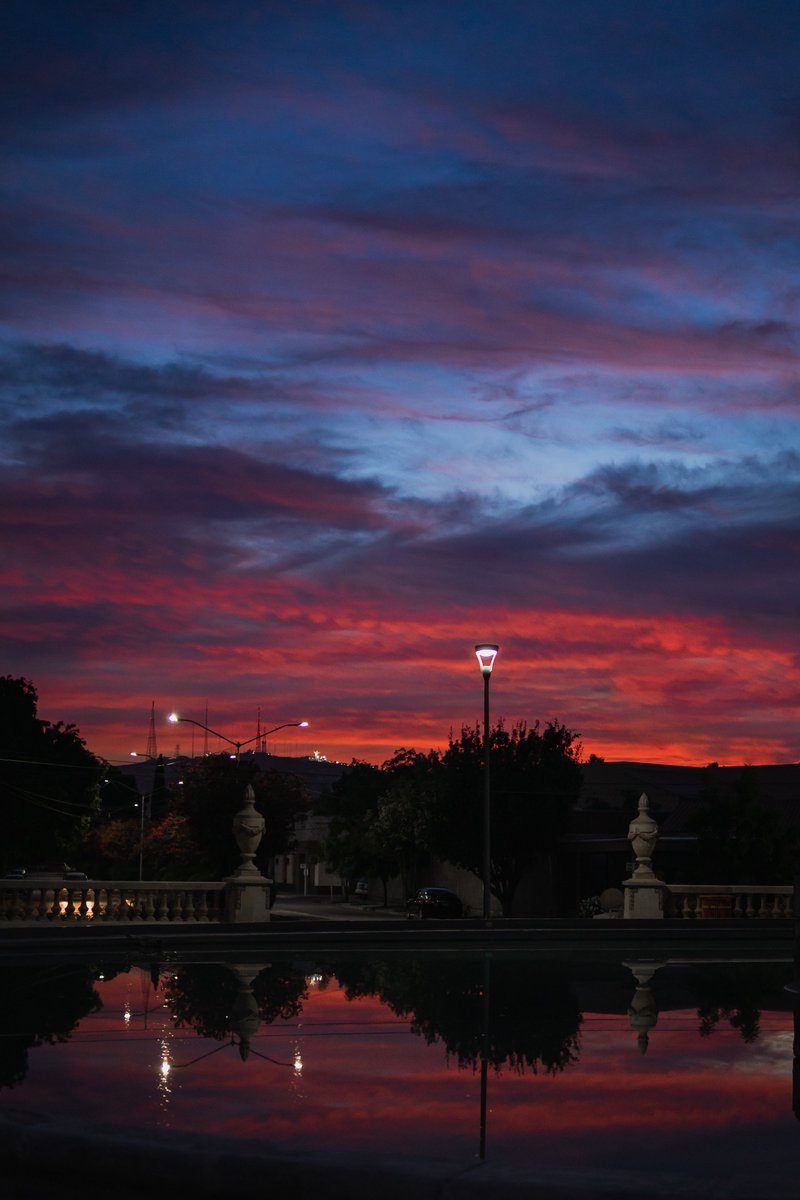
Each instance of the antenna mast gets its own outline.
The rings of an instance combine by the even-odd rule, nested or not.
[[[158,758],[154,710],[154,701],[152,701],[148,735],[146,749],[146,754],[149,758],[154,760]]]

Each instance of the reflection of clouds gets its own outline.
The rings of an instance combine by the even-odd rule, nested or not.
[[[793,1059],[794,1037],[793,1031],[786,1029],[764,1029],[762,1024],[762,1030],[758,1040],[752,1045],[752,1054],[736,1064],[735,1069],[742,1073],[749,1074],[771,1073],[779,1077],[791,1076]],[[774,1014],[765,1013],[762,1018],[767,1022]]]
[[[295,1066],[284,1071],[253,1054],[245,1064],[230,1050],[197,1059],[221,1044],[188,1033],[177,1035],[164,1009],[152,1014],[152,1029],[125,1024],[125,998],[138,989],[137,976],[100,983],[105,1009],[86,1019],[70,1045],[42,1048],[47,1060],[25,1085],[25,1104],[46,1107],[54,1093],[68,1094],[81,1112],[105,1122],[116,1112],[127,1129],[154,1127],[252,1139],[275,1146],[373,1150],[377,1144],[387,1153],[473,1156],[480,1076],[448,1062],[442,1048],[414,1036],[372,996],[350,1003],[334,981],[324,991],[310,990],[301,1021],[275,1022],[254,1038],[254,1049]],[[791,1015],[764,1012],[762,1041],[748,1047],[732,1029],[699,1040],[695,1010],[662,1013],[646,1059],[637,1054],[625,1016],[587,1013],[582,1028],[582,1057],[572,1069],[555,1077],[502,1071],[491,1076],[492,1144],[507,1163],[527,1162],[533,1150],[541,1163],[568,1163],[579,1144],[584,1161],[642,1162],[646,1168],[674,1169],[680,1153],[688,1160],[698,1146],[713,1142],[717,1159],[709,1151],[699,1169],[708,1172],[738,1147],[752,1146],[751,1137],[779,1136],[790,1112],[786,1074],[791,1067]],[[194,1059],[190,1071],[173,1069]]]

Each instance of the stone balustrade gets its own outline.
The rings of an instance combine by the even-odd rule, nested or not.
[[[658,878],[652,867],[652,859],[658,839],[658,826],[650,814],[648,797],[643,793],[639,800],[637,816],[630,823],[628,837],[636,858],[636,866],[630,878],[623,881],[625,919],[672,917],[691,920],[734,919],[791,919],[794,915],[794,888],[790,885],[743,885],[669,884]]]
[[[694,884],[690,885],[665,884],[664,889],[668,896],[667,910],[669,915],[685,919],[791,919],[793,915],[793,887],[789,885],[760,886],[712,885]]]
[[[68,879],[43,873],[27,879],[0,879],[0,924],[68,926],[77,924],[96,927],[118,923],[178,924],[197,923],[259,923],[269,921],[271,880],[263,876],[255,864],[255,856],[265,829],[264,817],[256,810],[254,789],[249,784],[244,791],[243,805],[233,818],[232,831],[240,852],[241,862],[231,875],[220,882],[104,881]]]
[[[0,924],[47,924],[162,923],[216,923],[226,920],[226,882],[99,881],[31,880],[0,880]]]

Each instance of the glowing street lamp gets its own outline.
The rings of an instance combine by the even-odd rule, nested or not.
[[[475,646],[475,652],[484,682],[484,794],[483,817],[483,917],[488,920],[490,914],[491,894],[490,890],[491,874],[491,804],[490,781],[490,727],[489,704],[489,684],[495,660],[500,647],[496,644],[480,643]]]
[[[236,753],[232,756],[238,763],[242,747],[249,745],[253,742],[285,728],[294,727],[304,728],[309,726],[309,721],[292,722],[284,723],[266,731],[260,731],[251,738],[244,741],[238,741],[231,739],[200,722],[193,719],[180,716],[174,712],[168,716],[169,723],[189,723],[205,731],[235,747]]]

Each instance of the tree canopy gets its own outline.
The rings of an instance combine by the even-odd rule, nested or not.
[[[98,789],[104,765],[88,750],[75,725],[43,720],[38,716],[38,695],[33,683],[22,677],[0,677],[0,801],[2,805],[3,831],[0,865],[5,869],[13,865],[25,866],[72,860],[99,806]]]
[[[564,831],[581,786],[580,747],[575,733],[555,720],[542,727],[519,722],[508,731],[501,721],[490,732],[491,808],[491,890],[502,904],[504,915],[512,915],[514,897],[521,880],[539,858],[547,865],[557,840]],[[439,762],[435,812],[432,817],[429,839],[433,852],[482,878],[483,868],[484,753],[482,732],[479,726],[462,728],[459,738],[452,737]]]
[[[702,786],[698,795],[699,805],[690,825],[698,840],[698,855],[692,871],[705,883],[786,884],[793,882],[799,846],[797,832],[780,813],[766,806],[760,794],[757,770],[745,765],[732,783],[723,782],[718,768],[712,764],[704,769]]]
[[[232,831],[233,818],[242,807],[246,785],[252,785],[255,793],[255,807],[265,818],[265,831],[254,860],[261,871],[266,871],[270,858],[289,849],[293,842],[295,818],[309,809],[309,801],[299,780],[274,771],[261,771],[253,760],[246,757],[237,762],[224,753],[210,756],[187,767],[181,784],[174,787],[171,815],[185,818],[180,837],[189,838],[194,848],[189,854],[184,846],[177,860],[171,862],[167,855],[167,868],[176,878],[219,879],[231,874],[241,859]]]
[[[408,893],[414,890],[417,871],[431,854],[483,877],[483,844],[484,753],[482,730],[464,726],[458,738],[451,737],[446,751],[423,754],[412,749],[401,749],[380,767],[357,761],[321,800],[318,810],[331,818],[329,835],[324,848],[328,863],[346,878],[366,873],[383,879],[401,873]],[[491,889],[509,916],[522,877],[539,861],[547,868],[558,837],[564,832],[581,785],[580,746],[575,733],[554,720],[543,727],[518,723],[508,731],[501,722],[490,731],[491,793]]]
[[[381,879],[384,885],[384,903],[388,879],[399,874],[409,895],[415,889],[417,868],[429,854],[427,842],[428,808],[436,759],[435,754],[423,755],[413,750],[402,749],[380,767],[355,759],[349,768],[318,801],[317,811],[330,817],[329,832],[323,847],[326,862],[344,878],[352,881],[364,874]]]

